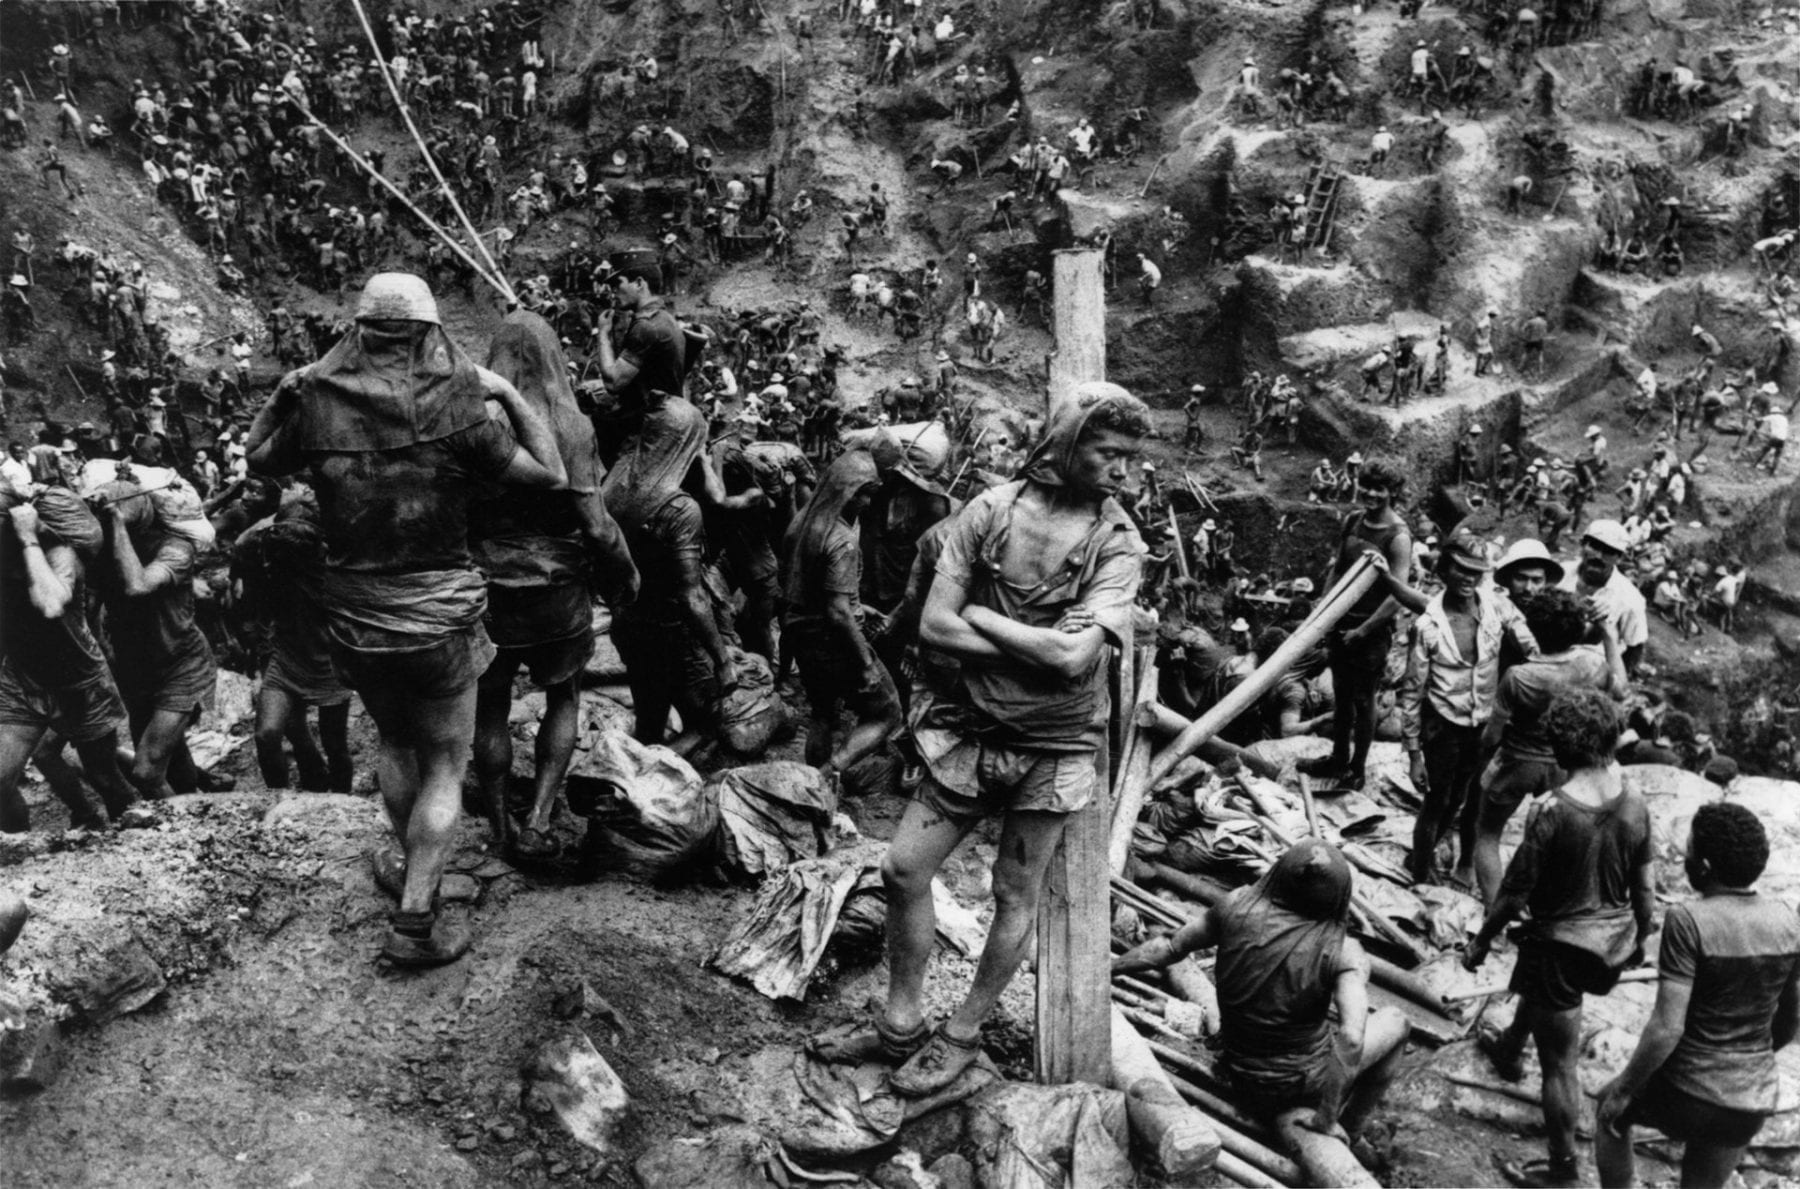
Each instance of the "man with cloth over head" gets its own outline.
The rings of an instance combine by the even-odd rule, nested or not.
[[[1287,850],[1255,884],[1232,891],[1226,900],[1172,934],[1152,939],[1112,961],[1115,975],[1169,966],[1197,950],[1216,948],[1215,980],[1219,1001],[1223,1069],[1239,1102],[1261,1118],[1285,1117],[1316,1133],[1354,1136],[1369,1119],[1394,1076],[1411,1027],[1398,1008],[1384,1007],[1370,1014],[1368,1003],[1369,959],[1358,942],[1347,935],[1354,876],[1340,850],[1321,840],[1306,837]],[[1328,1015],[1334,1005],[1339,1013],[1335,1028]]]
[[[920,643],[961,661],[959,685],[948,698],[924,686],[917,688],[910,721],[927,773],[896,831],[881,870],[888,900],[889,995],[870,1032],[814,1049],[828,1059],[883,1057],[902,1064],[891,1082],[902,1095],[923,1096],[949,1086],[980,1054],[980,1028],[1018,968],[1034,926],[1043,877],[1069,816],[1087,806],[1097,787],[1096,754],[1103,745],[1108,712],[1107,647],[1128,642],[1145,547],[1117,497],[1152,423],[1144,404],[1114,384],[1087,383],[1053,417],[1017,479],[977,495],[949,528],[921,618]],[[937,928],[930,883],[945,861],[983,816],[1004,815],[992,882],[997,907],[972,986],[954,1013],[935,1030],[925,1016],[922,991]]]
[[[286,375],[256,418],[248,437],[250,465],[277,477],[306,470],[319,501],[327,551],[318,591],[330,634],[333,663],[366,706],[380,733],[379,780],[389,817],[405,848],[404,874],[385,856],[376,856],[376,880],[400,900],[382,953],[400,966],[438,965],[459,959],[471,943],[467,926],[438,919],[438,890],[452,846],[474,728],[477,680],[496,654],[482,624],[488,590],[469,549],[469,501],[478,480],[547,488],[563,485],[566,473],[550,427],[509,382],[470,361],[443,330],[429,286],[409,273],[382,273],[370,278],[359,299],[352,327],[321,361]],[[497,400],[513,429],[487,416],[486,399]]]
[[[602,472],[592,426],[576,406],[563,347],[551,325],[536,313],[518,309],[507,316],[489,347],[488,368],[513,385],[550,428],[568,477],[567,488],[549,491],[503,486],[472,507],[470,529],[474,559],[488,580],[486,627],[498,651],[479,683],[476,718],[475,767],[484,795],[493,846],[531,858],[548,858],[555,852],[548,830],[555,800],[572,760],[578,733],[580,682],[594,643],[592,597],[596,591],[615,609],[636,598],[637,574],[620,530],[606,510],[599,491]],[[517,835],[504,799],[513,761],[510,719],[514,678],[522,666],[546,697],[536,741],[533,800],[524,825]]]

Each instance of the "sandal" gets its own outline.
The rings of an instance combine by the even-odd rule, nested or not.
[[[956,1080],[981,1054],[980,1035],[961,1040],[951,1036],[943,1025],[933,1030],[925,1045],[890,1076],[890,1083],[897,1092],[908,1097],[922,1097],[943,1090]]]
[[[377,850],[370,853],[370,865],[377,887],[394,900],[402,900],[406,876],[406,862],[404,857],[391,850]],[[437,899],[446,902],[472,903],[480,897],[481,883],[472,876],[458,873],[446,873],[440,880]]]
[[[1520,1163],[1507,1160],[1496,1153],[1493,1158],[1496,1168],[1509,1183],[1522,1189],[1575,1189],[1582,1184],[1578,1160],[1572,1156],[1559,1159],[1537,1159]]]
[[[1497,1029],[1483,1028],[1477,1032],[1476,1043],[1478,1049],[1487,1059],[1502,1079],[1511,1083],[1522,1082],[1524,1075],[1522,1047],[1516,1050],[1509,1048],[1505,1039],[1505,1034]]]
[[[932,1036],[934,1029],[929,1019],[922,1019],[912,1030],[900,1031],[892,1029],[879,1010],[873,1013],[869,1026],[841,1025],[818,1034],[808,1040],[806,1050],[822,1061],[835,1064],[858,1064],[868,1061],[878,1061],[897,1065],[905,1062],[923,1047]]]

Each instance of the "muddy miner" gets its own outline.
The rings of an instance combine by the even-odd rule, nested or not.
[[[1788,446],[1800,400],[1800,7],[1673,0],[994,0],[4,0],[0,12],[0,1189],[79,1186],[1091,1187],[1800,1185],[1800,468]]]

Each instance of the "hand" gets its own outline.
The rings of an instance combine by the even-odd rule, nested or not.
[[[40,526],[40,520],[35,506],[29,503],[22,503],[12,507],[8,512],[14,529],[22,540],[30,540],[35,539]]]
[[[1491,942],[1478,938],[1470,943],[1462,958],[1462,965],[1465,970],[1472,972],[1478,970],[1485,962],[1491,950]]]
[[[1084,605],[1077,604],[1066,611],[1054,626],[1054,630],[1066,634],[1078,634],[1090,627],[1096,626],[1097,621],[1092,611]]]
[[[596,332],[603,342],[609,342],[614,320],[614,309],[604,309],[596,316]]]
[[[1337,1139],[1347,1147],[1351,1144],[1350,1136],[1332,1115],[1321,1108],[1299,1116],[1294,1119],[1295,1125],[1311,1132]]]
[[[728,656],[718,665],[718,676],[721,695],[728,694],[738,688],[742,683],[742,677],[738,664]]]
[[[1416,791],[1422,796],[1428,791],[1429,784],[1427,769],[1421,752],[1414,751],[1409,753],[1409,775]]]
[[[1366,631],[1364,627],[1360,626],[1345,630],[1341,637],[1343,643],[1347,645],[1353,645],[1361,642],[1366,637]]]
[[[1618,1138],[1625,1138],[1618,1125],[1619,1118],[1631,1103],[1631,1096],[1625,1093],[1621,1084],[1622,1076],[1607,1083],[1599,1092],[1596,1107],[1596,1122],[1598,1127]]]
[[[1365,549],[1363,556],[1370,560],[1371,565],[1379,574],[1388,575],[1391,569],[1388,560],[1385,555],[1375,549]]]

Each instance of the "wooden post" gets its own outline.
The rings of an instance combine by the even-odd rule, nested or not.
[[[1055,349],[1050,358],[1047,412],[1052,416],[1071,398],[1080,383],[1106,379],[1105,354],[1105,299],[1102,252],[1095,248],[1060,249],[1053,254],[1053,329]]]
[[[1160,1171],[1174,1183],[1182,1183],[1214,1165],[1220,1155],[1221,1139],[1211,1121],[1184,1101],[1142,1037],[1124,1015],[1109,1005],[1103,1018],[1113,1043],[1109,1071],[1112,1087],[1124,1093],[1133,1136]]]
[[[1037,974],[1035,1009],[1035,1071],[1038,1081],[1055,1084],[1083,1081],[1105,1086],[1111,1073],[1110,889],[1106,874],[1111,815],[1109,746],[1097,752],[1095,794],[1087,807],[1072,815],[1047,873],[1038,917]],[[1121,706],[1134,688],[1132,648],[1128,644],[1114,666],[1113,719],[1116,727]]]
[[[1046,876],[1037,927],[1037,967],[1035,1071],[1040,1082],[1057,1083],[1080,1081],[1106,1086],[1111,1073],[1110,906],[1107,859],[1112,809],[1109,774],[1118,766],[1115,750],[1124,744],[1123,716],[1130,713],[1137,686],[1133,644],[1128,639],[1114,667],[1109,743],[1097,755],[1096,795],[1084,810],[1071,816]],[[1054,264],[1054,319],[1057,348],[1050,361],[1046,412],[1052,417],[1085,382],[1104,380],[1105,304],[1101,253],[1094,248],[1057,251]]]

